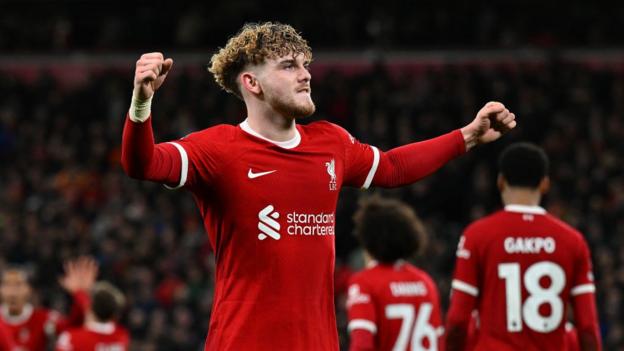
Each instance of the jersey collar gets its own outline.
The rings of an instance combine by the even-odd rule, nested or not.
[[[3,305],[1,311],[3,318],[8,324],[15,325],[20,324],[28,320],[32,316],[34,309],[31,304],[26,304],[23,308],[22,312],[18,315],[14,316],[9,314],[8,305]]]
[[[246,118],[240,125],[241,129],[246,132],[256,137],[274,144],[282,148],[287,149],[291,149],[296,147],[300,144],[301,140],[301,136],[297,128],[295,128],[295,136],[291,139],[287,141],[275,141],[267,138],[261,135],[252,129],[249,125]]]
[[[509,205],[505,205],[504,210],[508,212],[512,212],[530,214],[536,214],[543,215],[547,213],[545,209],[539,206],[532,206],[522,205],[513,204]]]
[[[402,267],[406,262],[406,261],[402,259],[398,259],[400,260],[395,261],[392,265],[394,269],[398,269]],[[368,268],[372,268],[375,267],[379,265],[379,262],[376,260],[371,260],[367,263],[366,267]]]
[[[105,323],[94,321],[87,321],[85,324],[86,329],[101,334],[111,334],[115,331],[115,326],[113,322],[103,322]]]

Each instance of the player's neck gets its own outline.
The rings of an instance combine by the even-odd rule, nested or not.
[[[287,141],[294,138],[296,134],[296,129],[295,118],[284,116],[272,110],[258,109],[249,109],[249,114],[247,120],[247,122],[254,131],[267,139],[275,141]]]
[[[14,317],[20,316],[26,312],[25,310],[27,309],[26,306],[28,305],[21,305],[23,306],[9,307],[7,309],[8,315]]]
[[[514,205],[535,206],[539,206],[541,199],[541,194],[539,190],[528,189],[524,188],[519,188],[507,187],[501,194],[502,200],[505,205]]]

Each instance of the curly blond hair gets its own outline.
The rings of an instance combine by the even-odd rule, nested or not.
[[[307,61],[312,61],[312,52],[307,42],[294,28],[289,25],[273,22],[263,23],[246,23],[236,35],[230,38],[225,46],[212,56],[208,70],[213,74],[216,81],[223,89],[242,99],[240,88],[236,82],[238,75],[246,65],[263,63],[268,58],[277,58],[292,54],[296,55],[303,54]]]

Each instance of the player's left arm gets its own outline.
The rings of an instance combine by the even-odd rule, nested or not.
[[[591,259],[588,247],[584,240],[581,240],[579,260],[574,274],[573,283],[570,291],[576,327],[581,351],[597,351],[602,350],[601,340],[595,298],[595,286],[593,280],[593,276]]]
[[[396,187],[413,183],[431,174],[450,161],[477,145],[491,142],[496,140],[516,126],[515,115],[499,102],[489,102],[478,112],[474,120],[465,127],[431,139],[402,146],[384,152],[373,146],[362,144],[357,141],[345,131],[341,132],[343,145],[345,146],[345,184],[367,188],[371,185],[386,187]]]
[[[456,253],[456,264],[452,284],[451,299],[448,314],[447,312],[445,343],[447,351],[460,351],[464,350],[468,336],[469,327],[472,316],[472,311],[476,308],[479,295],[479,269],[475,236],[471,234],[471,230],[469,227],[460,239]]]
[[[431,174],[453,159],[480,144],[485,144],[496,140],[516,126],[515,115],[508,110],[501,102],[489,102],[479,111],[472,122],[459,130],[431,139],[406,145],[385,152],[379,152],[378,166],[372,183],[377,186],[388,187],[395,187],[413,183]]]

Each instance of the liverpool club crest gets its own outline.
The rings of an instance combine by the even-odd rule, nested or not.
[[[335,159],[331,159],[331,161],[325,163],[326,168],[328,173],[330,177],[329,184],[329,191],[333,191],[337,190],[337,186],[335,168]]]

